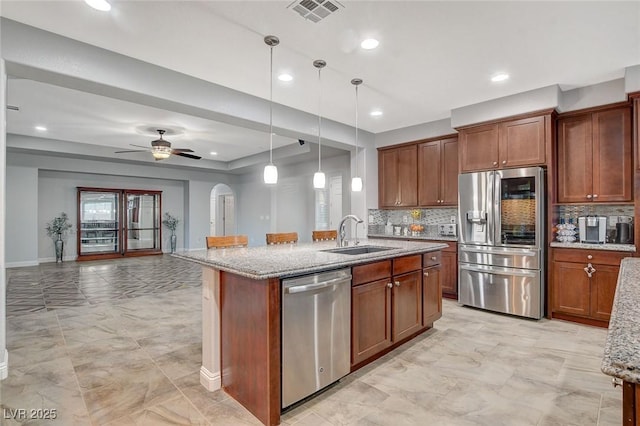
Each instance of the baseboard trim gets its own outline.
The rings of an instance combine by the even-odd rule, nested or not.
[[[39,261],[35,260],[37,261],[31,261],[11,262],[7,262],[5,265],[6,268],[13,268],[22,267],[37,266],[39,265]]]
[[[5,380],[8,376],[8,352],[5,348],[4,354],[4,358],[3,359],[1,363],[0,361],[0,380]]]
[[[203,366],[201,366],[200,373],[200,383],[209,391],[213,391],[217,390],[221,388],[221,375],[219,372],[215,374],[212,373],[207,369]]]

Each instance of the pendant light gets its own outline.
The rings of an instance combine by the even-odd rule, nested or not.
[[[319,189],[325,188],[326,180],[325,175],[321,169],[321,106],[322,96],[321,73],[321,69],[326,66],[326,62],[323,60],[316,60],[312,63],[318,70],[318,78],[320,90],[319,102],[318,111],[318,147],[319,151],[318,158],[318,171],[314,174],[313,183],[314,188]]]
[[[278,179],[278,173],[277,168],[273,163],[273,158],[272,154],[273,148],[273,78],[273,48],[279,44],[279,39],[275,36],[269,35],[264,38],[264,42],[270,47],[270,94],[269,127],[270,151],[269,149],[270,159],[269,164],[265,166],[263,175],[265,184],[276,184]]]
[[[355,98],[356,102],[355,115],[355,173],[351,183],[351,187],[353,192],[358,192],[362,191],[363,184],[362,180],[358,175],[358,86],[363,83],[363,79],[355,78],[350,81],[355,87]]]

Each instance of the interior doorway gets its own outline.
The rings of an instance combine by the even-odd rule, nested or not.
[[[236,234],[235,209],[235,198],[232,190],[227,184],[218,184],[211,190],[210,201],[210,226],[209,235],[216,236],[232,235]]]

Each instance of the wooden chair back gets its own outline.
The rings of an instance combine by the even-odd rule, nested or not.
[[[206,245],[207,249],[216,248],[241,247],[247,247],[248,243],[248,237],[245,235],[231,235],[227,236],[206,236]]]
[[[266,233],[266,241],[267,245],[278,244],[297,243],[298,239],[298,235],[297,232],[291,232],[287,233]]]
[[[316,230],[312,231],[312,241],[318,241],[337,240],[337,230]]]

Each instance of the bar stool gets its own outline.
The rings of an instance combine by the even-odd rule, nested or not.
[[[206,245],[207,249],[216,248],[241,247],[247,247],[248,243],[248,237],[245,235],[231,235],[227,236],[206,236]]]
[[[316,230],[312,231],[312,241],[326,241],[337,240],[337,230]]]
[[[297,243],[298,239],[298,232],[290,232],[286,233],[266,233],[266,241],[267,245],[280,244]]]

